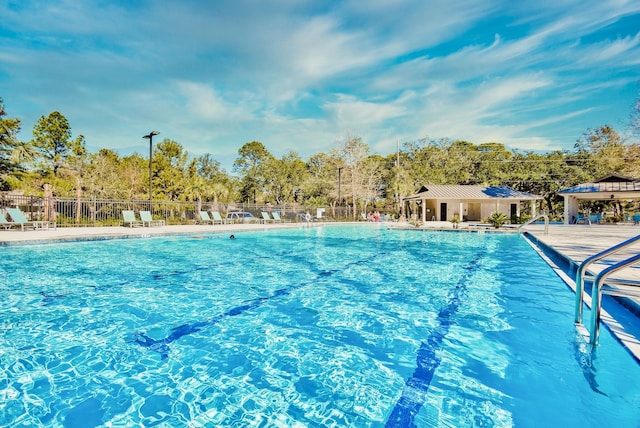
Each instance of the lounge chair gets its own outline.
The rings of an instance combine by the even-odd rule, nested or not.
[[[10,222],[6,219],[2,213],[0,213],[0,227],[4,228],[6,230],[10,229],[15,223],[11,222]]]
[[[35,229],[39,226],[38,222],[28,220],[19,208],[7,208],[6,210],[13,223],[21,226],[21,230],[25,231],[25,227]],[[42,227],[44,227],[44,223],[47,223],[48,228],[48,222],[39,222],[42,223]]]
[[[589,220],[586,216],[580,214],[575,217],[574,224],[578,224],[582,223],[584,224],[588,224]]]
[[[199,214],[201,223],[204,224],[214,224],[214,222],[210,217],[207,211],[200,211]]]
[[[150,211],[140,211],[139,213],[144,227],[145,225],[149,227],[156,226],[164,226],[164,220],[153,220],[152,216]]]
[[[589,215],[589,224],[593,223],[598,224],[600,224],[602,221],[602,214],[600,213],[596,214],[593,214]]]
[[[272,214],[274,222],[282,222],[282,218],[280,217],[279,212],[275,211],[271,213]]]
[[[221,216],[221,214],[217,211],[213,211],[211,212],[213,219],[213,223],[219,222],[221,224],[225,223],[225,221]]]
[[[124,219],[123,225],[125,226],[134,227],[140,227],[145,225],[142,221],[136,219],[134,211],[130,210],[122,210],[123,219]]]
[[[274,221],[270,216],[268,212],[261,212],[262,217],[262,221],[263,223],[272,222]]]

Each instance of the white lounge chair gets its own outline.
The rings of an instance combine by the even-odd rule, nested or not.
[[[24,231],[25,227],[33,229],[47,229],[50,227],[56,228],[56,224],[54,222],[44,221],[39,221],[27,220],[23,212],[18,208],[7,208],[7,213],[13,222],[13,223],[17,225],[19,224],[21,229]]]
[[[225,223],[225,221],[221,216],[221,214],[217,211],[213,211],[211,212],[213,219],[213,223],[219,222],[221,224]]]
[[[272,214],[274,222],[282,222],[282,218],[280,216],[279,212],[275,211],[271,213]]]
[[[136,219],[134,211],[130,210],[122,210],[123,221],[123,225],[125,226],[134,227],[141,227],[145,224],[141,221]]]
[[[270,217],[268,212],[261,212],[262,218],[262,222],[265,223],[269,222],[273,222],[274,220]]]
[[[140,217],[144,226],[152,227],[153,226],[164,226],[164,220],[153,220],[152,216],[150,211],[140,211]]]
[[[210,217],[207,211],[200,211],[199,214],[201,220],[200,220],[202,224],[214,224],[214,222]]]

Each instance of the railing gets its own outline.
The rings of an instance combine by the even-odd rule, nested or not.
[[[531,219],[520,226],[518,228],[518,233],[520,234],[522,230],[525,226],[529,225],[541,218],[544,218],[544,234],[548,236],[549,224],[549,218],[547,214],[539,214]]]
[[[279,212],[281,217],[293,221],[300,221],[299,214],[309,211],[313,216],[316,212],[315,207],[306,207],[300,204],[273,204],[227,203],[211,201],[196,202],[157,200],[121,200],[99,199],[77,199],[52,197],[48,198],[15,194],[11,192],[0,193],[0,211],[10,207],[19,207],[30,221],[55,221],[58,227],[77,227],[116,226],[122,223],[122,210],[150,211],[154,219],[162,219],[167,224],[189,224],[199,219],[199,211],[217,211],[223,214],[233,211],[242,211],[251,212],[256,218],[261,218],[261,212],[274,211]],[[330,218],[334,218],[333,213],[339,215],[339,209],[345,207],[338,207],[334,212],[330,207],[325,210],[324,215]]]
[[[590,342],[593,346],[597,346],[598,342],[601,313],[601,304],[602,294],[614,295],[628,297],[640,297],[640,281],[616,279],[608,280],[606,285],[604,282],[610,275],[637,263],[640,261],[640,254],[637,254],[605,269],[598,274],[593,281],[591,297],[592,300],[591,309],[592,314],[591,319]]]
[[[632,280],[618,279],[606,279],[612,274],[640,262],[640,253],[619,262],[604,269],[594,277],[586,269],[593,263],[633,245],[640,240],[640,234],[594,255],[584,260],[577,269],[575,282],[576,288],[575,315],[575,324],[578,326],[582,325],[583,314],[584,286],[585,282],[592,281],[591,306],[590,342],[592,346],[596,346],[598,341],[601,311],[602,294],[640,297],[640,282]]]

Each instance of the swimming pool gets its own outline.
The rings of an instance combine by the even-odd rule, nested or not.
[[[234,241],[226,235],[183,236],[5,247],[0,265],[1,316],[0,359],[0,425],[25,426],[379,426],[637,426],[640,419],[640,367],[604,329],[596,356],[593,360],[573,328],[573,295],[524,240],[512,235],[387,230],[377,224],[351,227],[333,226],[236,234]]]

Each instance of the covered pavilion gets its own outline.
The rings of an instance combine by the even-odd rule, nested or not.
[[[611,174],[592,182],[584,183],[559,191],[558,194],[564,197],[564,224],[569,224],[574,223],[586,214],[580,214],[580,202],[587,201],[640,201],[640,181],[636,179],[615,174]],[[586,213],[587,219],[590,213]]]

